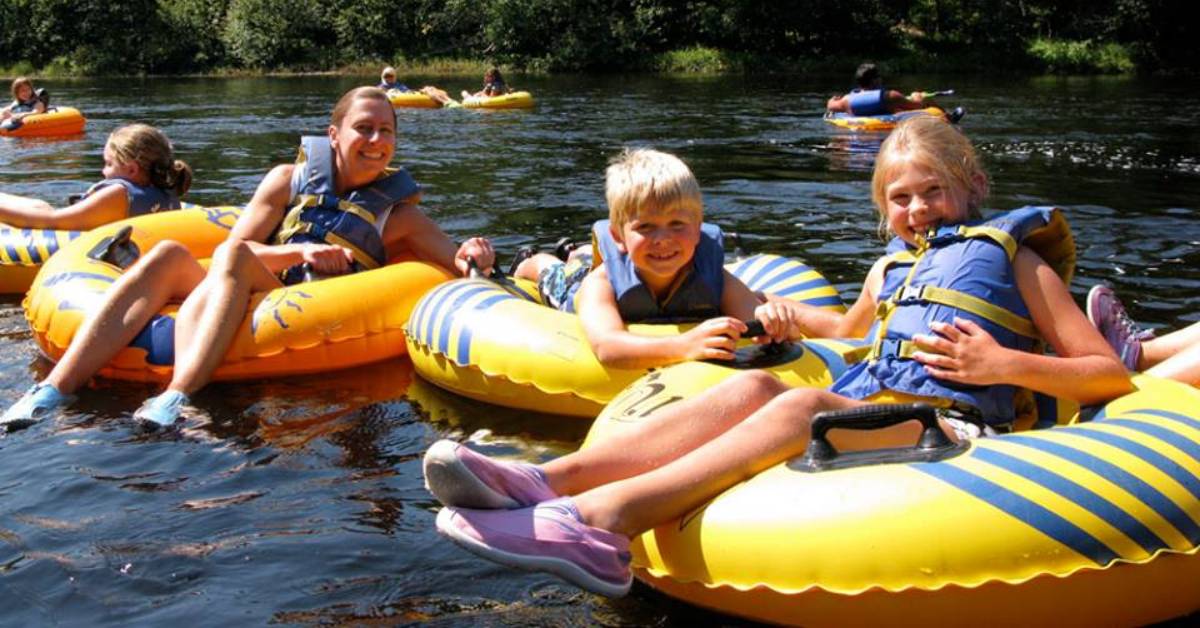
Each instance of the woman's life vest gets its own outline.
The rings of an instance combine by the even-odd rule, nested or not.
[[[139,216],[156,212],[177,209],[181,207],[180,199],[173,190],[166,190],[152,185],[148,186],[142,186],[123,178],[118,177],[100,181],[90,187],[84,195],[85,198],[107,187],[118,186],[125,188],[128,201],[126,217]]]
[[[704,320],[720,315],[724,281],[724,261],[723,236],[719,227],[705,223],[701,225],[701,236],[690,265],[680,270],[681,275],[676,277],[675,288],[661,301],[654,296],[640,278],[628,255],[619,250],[611,232],[609,220],[596,221],[593,227],[594,250],[599,254],[593,261],[594,266],[603,263],[614,292],[619,313],[624,322],[672,322]]]
[[[355,270],[378,268],[386,263],[387,255],[381,234],[393,207],[420,192],[420,187],[404,169],[389,169],[385,175],[369,184],[340,197],[335,194],[334,152],[327,136],[307,136],[302,138],[300,151],[292,177],[290,207],[272,242],[277,244],[300,243],[321,243],[342,246],[352,252]],[[286,285],[303,281],[303,269],[298,265],[284,271],[281,276]]]
[[[865,90],[857,89],[853,90],[846,96],[852,114],[856,116],[867,116],[882,115],[892,113],[886,105],[884,96],[887,90],[882,89]]]
[[[484,83],[483,90],[484,94],[488,96],[496,96],[506,94],[508,89],[503,79]]]
[[[10,113],[27,113],[35,111],[40,101],[38,97],[35,95],[26,101],[14,100],[10,106]]]
[[[1004,347],[1039,352],[1043,349],[1040,337],[1016,285],[1012,262],[1020,245],[1031,247],[1069,284],[1075,261],[1074,242],[1060,210],[1046,207],[1024,207],[982,221],[941,227],[924,237],[916,248],[897,238],[888,245],[888,260],[875,320],[867,336],[874,340],[865,360],[854,365],[833,384],[830,390],[851,398],[865,399],[885,389],[943,400],[953,407],[974,409],[987,424],[1010,424],[1017,416],[1031,411],[1032,394],[1010,385],[968,385],[936,379],[911,357],[918,348],[911,338],[918,334],[933,334],[929,325],[934,322],[952,324],[956,316],[979,324]]]
[[[398,81],[390,83],[386,82],[381,82],[377,88],[387,91],[393,90],[402,91],[412,91],[406,85],[401,82]]]

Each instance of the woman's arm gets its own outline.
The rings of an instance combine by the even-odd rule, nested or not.
[[[383,231],[383,239],[389,255],[394,255],[400,252],[410,252],[422,260],[433,263],[461,276],[465,276],[469,273],[468,259],[473,258],[480,271],[486,272],[491,269],[494,263],[495,254],[490,243],[484,238],[478,237],[470,238],[457,247],[437,224],[420,210],[413,199],[393,209]]]
[[[1085,404],[1103,402],[1131,391],[1129,375],[1112,350],[1079,309],[1066,287],[1053,270],[1034,252],[1022,246],[1014,260],[1017,286],[1039,333],[1054,350],[1055,355],[1042,355],[1002,347],[980,326],[969,320],[956,320],[954,325],[937,324],[933,329],[939,336],[921,335],[914,338],[926,351],[914,355],[934,376],[951,381],[977,385],[1012,384],[1059,397],[1073,399]]]
[[[0,194],[0,222],[21,227],[66,230],[89,230],[125,218],[128,211],[128,195],[123,186],[111,185],[101,189],[79,201],[57,211],[48,203],[41,200],[5,194]]]

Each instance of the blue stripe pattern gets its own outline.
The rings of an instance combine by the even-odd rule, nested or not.
[[[820,277],[816,277],[807,281],[778,290],[770,291],[778,296],[787,296],[808,290],[829,286],[827,281]]]
[[[1071,501],[1095,515],[1133,539],[1148,554],[1169,547],[1166,543],[1142,523],[1119,507],[1095,492],[1067,478],[1032,463],[999,451],[981,447],[976,450],[974,457],[985,462],[1007,470],[1039,485]]]
[[[445,355],[449,353],[449,341],[450,331],[456,316],[467,300],[483,292],[491,291],[493,287],[484,285],[475,285],[467,289],[458,291],[453,300],[446,300],[450,305],[446,316],[438,322],[438,338],[435,345],[431,337],[428,342],[429,346],[436,346],[438,351]]]
[[[461,330],[458,341],[456,359],[456,363],[461,366],[469,364],[470,349],[473,333],[469,325],[464,325]],[[499,293],[485,299],[475,305],[471,310],[474,311],[485,311],[498,303],[509,300],[519,299],[507,293]]]
[[[1104,443],[1123,450],[1139,458],[1158,469],[1186,488],[1195,498],[1200,499],[1200,480],[1177,463],[1163,455],[1141,444],[1124,437],[1095,430],[1074,430],[1072,434]]]
[[[49,287],[78,279],[91,280],[97,280],[109,283],[115,282],[115,278],[105,275],[97,273],[79,272],[74,271],[55,274],[42,283],[42,287]]]
[[[752,290],[759,290],[758,284],[763,277],[773,270],[789,262],[788,258],[777,257],[766,264],[755,273],[751,278],[744,280],[744,283]]]
[[[1118,558],[1117,554],[1103,542],[1059,515],[1016,493],[989,480],[947,463],[912,464],[912,468],[956,487],[1022,521],[1101,566],[1105,566]]]
[[[1200,526],[1178,505],[1155,487],[1122,468],[1096,455],[1057,442],[1026,436],[1012,435],[1003,437],[1004,442],[1013,443],[1038,450],[1086,468],[1103,477],[1135,497],[1169,523],[1194,546],[1200,543]]]
[[[847,368],[846,362],[840,354],[826,347],[817,344],[801,341],[800,345],[810,351],[822,361],[830,375],[831,379],[835,381],[844,373]]]

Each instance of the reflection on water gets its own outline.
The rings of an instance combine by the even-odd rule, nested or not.
[[[14,624],[168,622],[209,618],[211,623],[375,623],[688,625],[715,621],[711,614],[674,603],[639,587],[625,600],[609,601],[586,595],[547,576],[518,573],[479,561],[437,538],[432,529],[434,503],[422,485],[419,461],[424,449],[439,436],[468,439],[488,454],[546,460],[576,448],[587,422],[499,409],[456,397],[418,380],[402,360],[335,374],[211,386],[196,396],[197,412],[179,437],[134,437],[126,421],[152,387],[99,380],[63,415],[0,443],[0,597],[24,603],[6,606],[5,620]],[[883,136],[836,131],[819,117],[825,100],[846,77],[701,77],[567,77],[513,79],[539,99],[536,111],[399,110],[398,158],[424,186],[423,206],[455,237],[492,234],[503,257],[526,243],[549,247],[562,235],[580,236],[604,213],[603,168],[623,145],[646,145],[676,152],[694,169],[703,189],[708,219],[742,233],[748,249],[796,255],[824,273],[850,299],[881,247],[869,190],[870,167]],[[1158,326],[1175,326],[1199,319],[1200,126],[1176,104],[1195,101],[1193,85],[1129,79],[994,79],[903,77],[906,87],[955,87],[954,104],[970,109],[962,128],[975,139],[993,180],[992,207],[1055,203],[1065,208],[1079,244],[1078,298],[1093,282],[1110,281],[1129,299],[1133,315]],[[206,204],[244,203],[270,164],[292,160],[300,133],[321,133],[335,97],[369,78],[301,77],[253,79],[176,79],[47,81],[59,104],[78,106],[90,120],[85,136],[57,141],[0,138],[0,192],[40,196],[58,204],[99,179],[104,138],[121,123],[144,121],[162,127],[197,173],[189,200]],[[45,372],[15,297],[0,299],[0,403],[8,404]],[[475,82],[430,76],[404,78],[457,91]]]

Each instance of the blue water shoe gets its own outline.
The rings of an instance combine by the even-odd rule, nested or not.
[[[159,395],[148,399],[144,403],[133,415],[134,420],[139,423],[140,427],[148,431],[153,431],[173,425],[180,416],[182,407],[190,402],[189,397],[184,393],[173,390],[167,390]]]
[[[27,428],[46,417],[53,411],[69,404],[76,398],[72,395],[64,394],[51,384],[39,383],[33,386],[14,404],[0,418],[0,431],[11,432]]]

